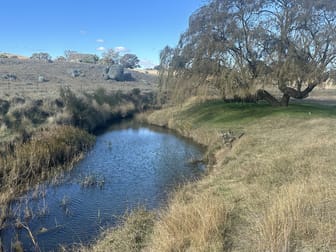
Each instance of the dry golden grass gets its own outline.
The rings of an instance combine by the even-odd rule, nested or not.
[[[314,116],[307,112],[305,107],[298,107],[299,111],[265,115],[256,120],[256,114],[247,113],[245,117],[237,117],[242,111],[233,111],[225,106],[207,106],[206,120],[198,118],[202,111],[202,106],[198,107],[197,112],[190,116],[186,113],[192,106],[168,109],[156,112],[147,117],[150,122],[168,126],[194,138],[197,142],[209,143],[215,152],[216,162],[209,174],[192,187],[187,186],[185,190],[189,191],[190,201],[186,202],[180,200],[172,201],[163,217],[154,227],[150,248],[160,245],[160,251],[227,251],[336,251],[336,186],[336,140],[334,136],[336,121],[335,117],[320,116],[313,112]],[[188,209],[190,202],[196,201],[200,207],[217,198],[226,206],[231,206],[225,221],[226,228],[216,229],[217,223],[209,223],[209,229],[213,227],[214,233],[210,236],[203,236],[204,228],[197,224],[200,218],[196,218],[193,214],[183,216],[183,210]],[[221,144],[215,135],[220,129],[244,130],[245,135],[234,143],[231,149]],[[183,239],[189,240],[187,233],[182,226],[185,222],[196,230],[194,240],[198,235],[206,246],[199,248],[191,242],[184,247]],[[229,121],[223,120],[219,117],[226,113],[233,113]],[[206,218],[208,211],[200,212]],[[208,195],[202,199],[199,194]]]
[[[229,209],[225,205],[222,199],[205,193],[195,196],[190,199],[185,199],[182,193],[176,195],[169,205],[168,209],[162,212],[158,221],[154,227],[154,231],[150,245],[146,250],[151,251],[219,251],[223,249],[223,237],[225,232],[225,228],[227,224],[227,217],[229,213]]]
[[[141,208],[129,214],[126,214],[122,221],[122,226],[114,229],[108,230],[102,234],[100,240],[96,243],[88,247],[81,246],[73,249],[73,251],[90,252],[88,251],[97,252],[111,252],[109,251],[118,252],[132,252],[139,251],[145,247],[148,238],[148,234],[151,232],[154,222],[155,218],[155,214]]]
[[[330,250],[335,244],[335,234],[336,216],[335,209],[336,205],[335,201],[336,193],[336,189],[335,184],[330,184],[330,181],[320,177],[315,177],[308,180],[284,186],[270,202],[270,205],[266,207],[261,217],[257,219],[256,225],[257,251],[294,251],[298,250],[313,251],[317,251]]]
[[[7,151],[0,156],[0,205],[6,203],[21,192],[40,182],[55,176],[60,167],[71,167],[71,164],[79,159],[83,153],[93,144],[94,140],[93,136],[82,130],[69,126],[56,126],[51,128],[47,128],[35,133],[30,140],[21,144],[17,144],[12,147],[9,146]]]

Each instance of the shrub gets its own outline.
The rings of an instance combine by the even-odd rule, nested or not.
[[[99,57],[96,55],[87,55],[83,57],[83,58],[79,61],[83,63],[95,64],[99,61]]]
[[[11,81],[15,81],[17,78],[16,74],[10,73],[6,73],[8,74],[4,74],[1,78],[4,80]]]
[[[34,60],[37,60],[47,62],[51,62],[51,56],[47,53],[42,52],[38,53],[33,53],[31,57],[30,58]]]
[[[7,113],[9,109],[10,105],[10,103],[8,101],[0,99],[0,114],[4,114],[3,115]]]

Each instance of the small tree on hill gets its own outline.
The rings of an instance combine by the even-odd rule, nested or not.
[[[118,52],[113,49],[108,49],[107,51],[102,53],[102,61],[106,64],[119,64],[120,62],[120,56],[119,52]]]
[[[51,56],[47,53],[42,52],[38,53],[33,53],[31,57],[30,58],[34,60],[37,60],[47,62],[51,62]]]
[[[66,50],[65,49],[64,54],[65,57],[68,61],[69,59],[71,56],[71,55],[79,53],[77,51],[71,50]]]
[[[124,54],[120,59],[120,64],[124,66],[125,68],[129,68],[132,69],[140,67],[139,63],[140,61],[136,55],[134,54]]]

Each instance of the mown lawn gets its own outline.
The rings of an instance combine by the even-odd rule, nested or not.
[[[291,118],[307,119],[323,117],[336,117],[336,106],[327,106],[307,103],[297,104],[291,104],[287,107],[273,107],[266,104],[244,103],[226,103],[219,100],[209,101],[192,107],[182,112],[181,117],[191,118],[196,123],[205,125],[222,126],[222,124],[235,126],[237,125],[252,124],[263,118],[267,118],[274,117],[274,119],[286,117]]]

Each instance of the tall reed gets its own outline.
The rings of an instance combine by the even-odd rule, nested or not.
[[[79,159],[83,153],[89,149],[94,142],[94,137],[83,130],[69,126],[62,125],[41,129],[32,136],[30,140],[22,144],[14,144],[13,149],[0,157],[0,191],[3,195],[0,198],[0,203],[6,201],[16,194],[27,189],[34,184],[52,177],[60,169],[71,165],[75,161]]]

